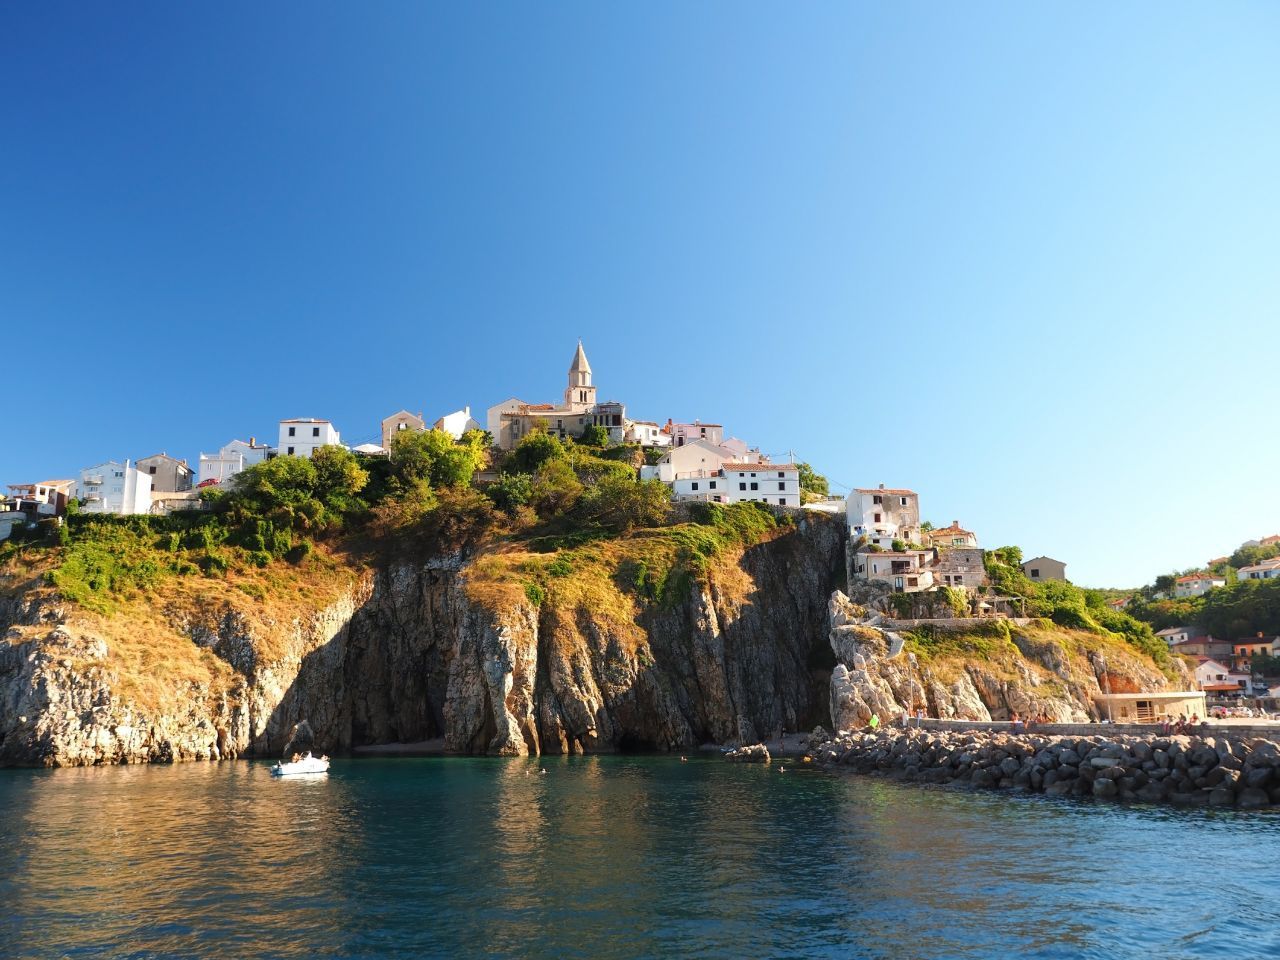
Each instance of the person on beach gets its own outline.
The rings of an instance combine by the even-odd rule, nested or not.
[[[917,728],[921,727],[922,723],[925,718],[925,712],[924,708],[918,708],[916,714],[917,724]]]

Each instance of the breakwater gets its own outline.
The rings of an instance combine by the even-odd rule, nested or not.
[[[814,744],[808,754],[814,762],[867,774],[879,774],[930,783],[954,783],[992,789],[1013,789],[1050,795],[1249,809],[1280,805],[1280,744],[1271,739],[1175,735],[1123,735],[1059,736],[978,731],[889,730],[872,733],[846,734]]]

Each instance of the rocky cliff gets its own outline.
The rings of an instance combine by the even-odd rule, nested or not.
[[[9,590],[0,608],[0,763],[62,765],[278,755],[304,719],[321,749],[442,738],[449,752],[513,754],[688,748],[704,741],[751,740],[779,729],[809,726],[827,716],[827,601],[840,573],[844,545],[843,524],[817,516],[779,527],[767,540],[718,558],[680,591],[667,591],[661,603],[629,589],[618,568],[606,567],[596,591],[561,589],[547,599],[513,581],[496,589],[475,558],[447,557],[352,568],[344,582],[322,594],[300,592],[292,608],[255,606],[253,595],[210,580],[180,603],[153,597],[108,617],[66,603],[37,580]]]
[[[929,717],[986,721],[1007,719],[1013,714],[1059,722],[1083,722],[1099,717],[1093,697],[1105,688],[1115,692],[1188,688],[1192,681],[1186,675],[1170,680],[1147,659],[1120,640],[1088,632],[1061,628],[1046,621],[979,621],[911,634],[888,629],[885,597],[864,585],[856,603],[840,591],[831,595],[829,607],[830,643],[836,662],[830,678],[831,722],[836,730],[855,730],[865,725],[874,713],[884,722],[923,708]]]

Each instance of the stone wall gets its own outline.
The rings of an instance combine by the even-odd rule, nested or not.
[[[995,622],[1004,622],[1011,625],[1025,626],[1031,622],[1031,618],[1016,617],[1012,618],[988,617],[982,618],[886,619],[879,624],[885,629],[896,630],[909,630],[921,627],[930,627],[941,630],[962,632],[972,630],[976,627]]]

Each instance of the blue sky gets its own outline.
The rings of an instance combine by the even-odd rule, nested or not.
[[[1275,397],[1280,303],[1280,8],[1272,4],[710,4],[134,4],[126,8],[55,3],[0,6],[0,309],[8,355],[0,380],[10,418],[0,450],[0,484],[70,474],[88,463],[165,451],[193,459],[234,437],[271,436],[280,417],[326,416],[354,443],[376,436],[379,419],[403,407],[434,417],[465,404],[482,409],[507,397],[557,400],[577,336],[583,337],[603,398],[625,400],[633,417],[714,420],[772,453],[794,450],[839,484],[912,486],[935,523],[958,519],[990,546],[1011,543],[1067,561],[1070,578],[1087,585],[1131,585],[1228,551],[1243,539],[1280,531],[1280,454]]]

